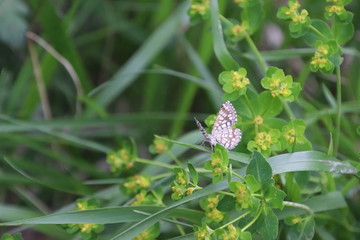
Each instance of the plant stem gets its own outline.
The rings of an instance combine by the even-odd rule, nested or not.
[[[220,13],[219,16],[220,20],[224,22],[226,24],[230,26],[233,26],[234,24],[222,15]]]
[[[154,181],[158,179],[160,179],[168,176],[172,174],[171,172],[168,172],[161,174],[151,177],[151,180]]]
[[[288,104],[289,103],[283,102],[282,101],[285,111],[291,120],[296,119],[296,118],[293,113]]]
[[[254,43],[251,38],[245,30],[244,34],[246,39],[258,62],[264,75],[268,67],[261,55],[259,51]]]
[[[233,175],[237,176],[239,179],[245,182],[245,181],[244,177],[243,177],[235,172],[233,172]]]
[[[251,213],[252,212],[248,211],[238,217],[227,223],[218,228],[218,229],[222,229],[231,224],[237,221]]]
[[[340,134],[341,116],[342,108],[341,110],[342,104],[341,83],[341,70],[339,65],[337,68],[336,66],[336,77],[337,95],[337,109],[336,122],[336,126],[334,146],[334,156],[337,156],[338,151]]]
[[[264,206],[263,204],[259,209],[256,215],[246,226],[241,229],[242,232],[246,231],[250,226],[251,228],[251,225],[255,223],[255,222],[260,216],[263,210]]]
[[[310,24],[309,29],[310,29],[321,37],[325,40],[328,40],[328,38],[324,35],[317,29],[313,26],[311,25]]]
[[[229,192],[223,191],[219,191],[220,194],[226,195],[234,197],[234,194]]]
[[[291,207],[300,208],[307,212],[311,215],[315,214],[314,213],[308,206],[303,204],[292,202],[287,201],[283,201],[285,207],[286,206]]]
[[[137,157],[135,161],[141,163],[145,164],[158,166],[163,167],[169,169],[173,169],[177,167],[178,166],[174,166],[169,164],[159,162],[146,159],[138,158]]]
[[[260,66],[262,71],[264,75],[268,67],[261,55],[255,44],[252,40],[251,38],[246,31],[244,31],[244,35],[246,39],[258,62]],[[231,26],[235,25],[226,18],[220,14],[219,18],[220,18],[221,22],[222,21],[226,24],[230,26]]]

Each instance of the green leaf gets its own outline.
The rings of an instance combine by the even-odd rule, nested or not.
[[[12,48],[20,48],[24,47],[25,43],[25,34],[28,27],[25,18],[29,11],[28,7],[23,1],[19,0],[6,0],[0,2],[0,40],[8,45]]]
[[[164,209],[164,207],[152,206],[137,206],[135,207],[113,207],[93,209],[89,210],[73,211],[51,214],[39,217],[2,223],[0,223],[0,226],[10,226],[40,224],[107,224],[116,223],[135,222],[143,220],[150,214],[155,213]],[[203,216],[202,212],[189,209],[174,209],[169,212],[171,218],[172,217],[185,219],[194,223],[199,223]]]
[[[225,70],[236,70],[240,67],[239,66],[232,56],[230,54],[225,44],[225,42],[223,36],[222,26],[219,17],[218,1],[216,0],[210,0],[210,12],[212,29],[212,33],[214,41],[214,52],[222,66],[223,66]]]
[[[324,153],[315,151],[305,151],[303,152],[298,152],[287,154],[283,154],[272,157],[271,156],[268,160],[273,170],[273,174],[277,174],[286,172],[303,171],[320,171],[337,173],[342,174],[357,174],[357,169],[349,164],[345,162],[339,162],[334,158]]]
[[[315,42],[319,40],[324,41],[326,41],[334,38],[331,31],[327,23],[321,20],[317,19],[312,19],[311,24],[314,27],[326,37],[328,38],[326,39],[325,39],[321,37],[316,33],[314,31],[310,30],[303,36],[303,39],[307,45],[314,47],[315,46]]]
[[[261,189],[261,185],[260,184],[257,180],[253,175],[247,174],[246,177],[246,184],[249,190],[254,193],[260,190]]]
[[[259,27],[263,21],[265,15],[263,7],[263,2],[261,1],[249,1],[247,2],[252,2],[254,3],[242,10],[241,14],[241,18],[242,22],[246,21],[249,25],[249,29],[247,30],[250,35],[258,30]]]
[[[221,211],[228,212],[233,210],[234,208],[235,210],[235,205],[236,201],[234,197],[226,195],[220,200],[220,202],[218,204],[217,209]]]
[[[263,92],[259,94],[258,99],[259,103],[255,109],[260,109],[255,111],[259,111],[263,118],[264,117],[272,117],[276,116],[281,113],[283,109],[283,105],[280,100],[279,98],[273,97],[271,95],[270,91],[263,91]]]
[[[258,220],[260,224],[256,229],[256,230],[260,236],[259,235],[259,239],[269,240],[273,239],[277,239],[276,238],[278,234],[278,222],[279,222],[277,217],[271,208],[265,205],[262,212],[260,219]]]
[[[313,239],[315,232],[315,222],[313,217],[309,216],[301,220],[302,221],[297,224],[293,226],[292,226],[288,232],[288,237],[289,239],[304,240],[309,240]]]
[[[260,152],[254,151],[252,157],[252,158],[246,170],[246,174],[249,175],[249,174],[254,176],[261,186],[261,188],[265,188],[263,187],[267,185],[272,178],[272,170],[269,164],[261,154]]]
[[[286,185],[285,183],[286,190],[288,197],[289,200],[296,202],[300,200],[301,198],[300,186],[299,186],[294,177],[294,173],[290,172],[285,174],[285,179]],[[306,179],[303,179],[305,180],[301,182],[306,182]],[[301,174],[300,177],[302,177]]]
[[[196,185],[198,184],[198,174],[196,170],[192,164],[190,163],[188,163],[188,167],[192,180],[195,186]]]
[[[270,186],[265,194],[266,203],[269,207],[274,208],[278,208],[282,209],[283,207],[283,203],[285,196],[286,198],[286,193],[283,191],[273,186]]]
[[[339,45],[342,45],[349,41],[354,35],[354,26],[352,23],[344,24],[340,22],[336,21],[334,21],[332,26],[332,30],[333,34],[334,35],[336,40]]]
[[[69,176],[67,176],[62,173],[56,172],[49,169],[43,168],[43,166],[33,163],[32,163],[30,167],[25,163],[27,162],[17,161],[11,158],[4,157],[4,161],[8,164],[19,173],[26,178],[39,185],[60,191],[67,192],[71,193],[84,194],[90,193],[90,189],[84,185],[78,180]],[[39,179],[32,176],[23,170],[23,167],[27,167],[27,170],[31,169],[34,172],[31,174],[41,178]],[[41,174],[38,173],[41,172]]]

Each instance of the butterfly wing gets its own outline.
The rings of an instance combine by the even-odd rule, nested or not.
[[[242,133],[240,129],[234,128],[229,128],[225,129],[220,130],[222,131],[217,131],[213,133],[214,135],[214,137],[219,144],[223,146],[227,149],[230,150],[237,146],[239,142],[240,142],[242,137]]]
[[[237,121],[237,116],[236,111],[232,104],[228,101],[222,105],[222,106],[216,118],[215,123],[214,123],[212,132],[216,132],[222,130],[220,129],[224,129],[231,128]]]

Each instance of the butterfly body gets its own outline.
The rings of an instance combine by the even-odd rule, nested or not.
[[[237,116],[236,111],[232,104],[227,100],[222,106],[217,116],[214,124],[212,130],[211,134],[206,133],[205,129],[204,129],[199,121],[195,117],[195,122],[202,133],[206,141],[212,145],[210,146],[214,146],[218,143],[223,146],[227,149],[230,150],[237,146],[241,139],[242,135],[241,130],[236,128],[232,128],[237,121]]]

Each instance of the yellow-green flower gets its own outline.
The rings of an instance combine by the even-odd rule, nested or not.
[[[210,4],[209,0],[192,0],[191,3],[190,7],[188,11],[188,14],[190,18],[191,23],[194,24],[205,19],[209,16],[210,8],[209,9]]]
[[[325,7],[325,18],[329,19],[334,16],[342,22],[347,22],[351,21],[352,15],[352,14],[345,9],[345,5],[346,5],[352,1],[346,0],[328,0],[326,1],[331,3],[331,4]]]
[[[104,225],[98,224],[67,224],[63,226],[65,227],[67,232],[71,234],[76,234],[74,233],[80,232],[81,235],[83,239],[88,239],[88,240],[92,239],[96,239],[98,234],[102,232],[104,229]],[[76,202],[76,209],[80,211],[94,209],[99,208],[99,201],[96,199],[82,200],[84,199],[78,199]]]
[[[160,154],[166,152],[170,149],[171,145],[168,141],[165,141],[165,140],[161,138],[155,137],[154,141],[153,139],[153,144],[149,146],[149,151],[154,154]],[[168,137],[164,136],[162,136],[166,138]]]
[[[152,240],[157,239],[157,238],[160,234],[160,227],[159,223],[157,223],[144,231],[138,235],[134,238],[131,240]]]
[[[222,72],[219,76],[219,82],[223,85],[223,89],[228,95],[228,99],[233,100],[237,99],[237,98],[246,93],[247,85],[251,84],[250,83],[250,80],[246,77],[247,73],[246,69],[245,68],[241,68],[236,71],[226,71]]]
[[[216,237],[217,235],[217,239],[222,240],[229,240],[246,239],[251,239],[251,237],[249,238],[241,238],[242,233],[240,228],[234,226],[234,225],[231,224],[226,227],[228,228],[221,229],[217,229],[215,232]]]
[[[335,67],[334,62],[330,61],[330,57],[334,56],[333,55],[338,53],[338,47],[336,42],[335,41],[331,41],[327,42],[317,41],[315,44],[316,51],[310,61],[310,67],[311,71],[316,71],[321,70],[323,73],[328,74],[332,73]]]
[[[295,100],[295,99],[298,95],[301,89],[300,84],[298,83],[294,83],[291,75],[285,75],[282,69],[279,69],[275,67],[270,67],[267,71],[265,76],[261,81],[261,85],[266,89],[268,89],[273,97],[278,97],[282,100],[285,101],[289,101],[291,102]]]
[[[259,115],[254,118],[254,122],[256,125],[260,125],[263,124],[264,119],[263,118],[261,115]]]
[[[226,174],[228,171],[228,167],[229,161],[227,151],[220,145],[216,145],[215,150],[215,151],[211,156],[211,160],[207,161],[204,166],[206,170],[210,170],[212,171],[213,179],[213,183],[217,183],[223,179],[224,172]]]
[[[298,151],[311,150],[311,143],[305,138],[304,134],[306,127],[305,122],[302,120],[293,120],[290,122],[282,127],[282,133],[281,131],[282,136],[281,140],[282,142],[282,146],[287,149],[288,152]]]
[[[212,222],[221,222],[224,218],[224,213],[215,208],[211,210],[206,212],[205,215],[206,218]]]
[[[241,210],[249,208],[251,204],[251,194],[246,185],[240,182],[230,182],[229,187],[230,191],[234,193],[236,202],[236,205],[235,205],[238,210]]]
[[[137,155],[135,150],[136,148],[133,142],[129,142],[125,141],[120,149],[115,152],[112,152],[108,153],[107,158],[107,162],[110,164],[111,172],[115,174],[115,175],[119,175],[122,171],[128,170],[134,167],[135,160]]]
[[[129,195],[135,194],[144,189],[147,189],[151,184],[151,179],[149,176],[143,175],[137,175],[130,177],[121,185],[120,184],[120,189],[125,193]]]
[[[235,44],[242,40],[245,36],[245,34],[248,34],[249,26],[248,22],[246,21],[244,21],[240,24],[236,23],[227,27],[225,31],[225,35],[226,35],[230,42]]]
[[[279,141],[280,133],[281,132],[277,129],[272,129],[268,132],[258,132],[256,135],[254,140],[248,142],[247,148],[251,151],[256,150],[260,152],[265,156],[269,156],[270,155],[272,151],[278,151],[281,149],[281,145]]]
[[[213,230],[209,228],[206,224],[203,224],[201,227],[196,225],[193,226],[194,230],[194,239],[197,240],[205,240],[210,239],[211,233],[212,235]]]
[[[299,11],[300,5],[298,1],[299,0],[289,0],[288,5],[289,6],[285,6],[281,7],[277,13],[277,16],[279,19],[290,20],[289,29],[293,37],[299,37],[305,34],[310,26],[311,22],[308,12],[306,9],[301,9],[303,10]]]

